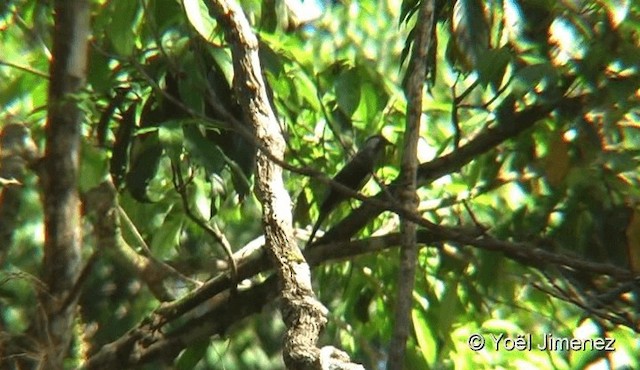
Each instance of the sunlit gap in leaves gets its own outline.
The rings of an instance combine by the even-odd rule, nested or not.
[[[553,62],[557,65],[563,65],[567,63],[571,60],[582,59],[585,53],[584,44],[584,39],[577,31],[574,25],[564,18],[556,18],[551,25],[549,32],[550,33],[549,38],[552,43],[556,45],[555,52],[552,56]]]
[[[323,0],[285,0],[286,5],[298,22],[302,24],[306,24],[305,31],[313,31],[315,28],[309,23],[322,17],[325,10],[327,1]]]

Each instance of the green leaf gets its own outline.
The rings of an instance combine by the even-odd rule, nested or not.
[[[184,217],[182,211],[179,207],[174,207],[165,218],[160,228],[154,232],[150,248],[158,258],[168,258],[173,250],[178,244],[180,235],[184,221]]]
[[[403,0],[401,7],[401,11],[399,19],[399,23],[401,23],[409,20],[409,19],[418,9],[418,5],[421,3],[417,0]]]
[[[145,16],[150,17],[146,19],[153,19],[157,28],[153,32],[163,33],[167,30],[178,25],[184,24],[184,17],[183,9],[179,1],[152,0],[148,0],[145,13]]]
[[[544,81],[554,85],[557,77],[555,68],[549,63],[541,63],[528,66],[518,70],[514,75],[514,78],[512,84],[512,89],[513,93],[516,97],[520,97],[533,90],[540,82]]]
[[[511,55],[507,47],[504,47],[499,49],[490,49],[488,50],[480,56],[478,66],[478,72],[480,83],[484,86],[490,85],[497,91],[500,87],[507,67],[511,59]]]
[[[223,169],[225,165],[224,156],[219,147],[211,143],[211,141],[207,140],[200,130],[198,126],[194,124],[185,124],[183,126],[184,142],[185,148],[196,164],[202,166],[207,171],[207,177],[212,174],[219,174]]]
[[[182,126],[183,120],[171,120],[162,123],[158,130],[158,138],[163,147],[171,159],[175,161],[179,160],[183,148],[184,138]]]
[[[372,83],[367,83],[363,85],[361,92],[361,99],[357,110],[354,119],[361,122],[367,127],[376,117],[380,113],[381,107],[380,97],[379,96],[376,88]]]
[[[96,48],[90,48],[90,54],[89,58],[91,65],[91,73],[87,73],[87,83],[92,86],[95,91],[106,95],[109,94],[113,87],[112,74],[109,67],[109,58],[102,52],[97,51]]]
[[[413,309],[412,312],[412,320],[417,342],[423,357],[429,365],[434,365],[437,358],[438,348],[437,343],[437,339],[433,332],[422,311]]]
[[[315,111],[320,111],[321,107],[318,100],[317,93],[317,88],[315,82],[303,71],[299,69],[295,69],[291,72],[289,72],[289,78],[293,83],[295,87],[296,94],[302,98],[301,104],[306,103],[311,109]]]
[[[214,60],[217,66],[224,76],[226,80],[228,86],[232,86],[232,82],[234,74],[232,60],[228,50],[224,48],[217,47],[208,48],[209,53]]]
[[[523,329],[514,322],[510,320],[498,319],[489,319],[482,324],[482,328],[485,332],[496,334],[500,334],[504,333],[510,335],[521,334]]]
[[[261,63],[263,70],[269,72],[273,75],[278,77],[283,75],[285,72],[285,63],[291,63],[292,61],[284,55],[282,55],[272,48],[268,43],[263,40],[260,40],[259,48],[259,54]]]
[[[250,192],[251,182],[241,166],[236,162],[232,160],[228,162],[231,172],[232,178],[232,182],[237,193],[242,200]]]
[[[409,55],[414,39],[415,41],[415,36],[416,26],[414,26],[409,33],[405,42],[405,44],[401,52],[399,65],[401,66],[405,64],[406,59]]]
[[[352,117],[360,102],[361,96],[361,81],[356,69],[351,68],[342,72],[338,78],[335,87],[336,98],[338,105],[348,117]]]
[[[453,35],[452,39],[454,42],[462,65],[469,69],[477,67],[481,56],[489,49],[489,26],[485,16],[482,2],[478,0],[457,0],[454,6],[453,12],[452,27]]]
[[[202,72],[203,66],[192,53],[185,53],[180,60],[181,63],[180,68],[182,72],[178,81],[178,91],[181,102],[197,114],[204,114],[204,98],[205,90],[202,81],[206,80]]]
[[[273,33],[276,29],[278,24],[278,15],[279,11],[278,6],[278,2],[274,0],[266,0],[261,2],[261,8],[260,29],[265,32]]]
[[[116,52],[122,55],[127,56],[132,55],[137,37],[135,25],[139,8],[139,1],[130,1],[116,1],[110,2],[111,16],[111,21],[107,34]]]
[[[195,367],[205,355],[209,346],[209,341],[205,340],[190,346],[181,353],[176,363],[176,370],[190,370],[195,368]]]
[[[107,153],[103,150],[92,145],[86,141],[83,141],[81,148],[82,152],[81,155],[79,179],[79,186],[81,191],[84,192],[96,186],[104,180],[108,172],[108,165]]]
[[[204,2],[200,0],[182,0],[188,21],[205,40],[211,40],[213,34],[217,25],[217,23],[213,17],[209,16],[209,12]]]
[[[304,190],[304,188],[302,188],[299,194],[296,199],[295,206],[293,212],[293,219],[302,225],[309,224],[312,222],[309,216],[310,203]]]
[[[438,332],[442,335],[450,335],[452,325],[459,313],[461,304],[458,295],[458,280],[455,278],[447,281],[446,290],[440,301],[439,309],[437,313],[437,322]]]
[[[156,133],[149,133],[149,136],[141,140],[137,143],[138,148],[134,147],[136,154],[132,158],[127,175],[125,179],[126,185],[133,197],[140,202],[150,202],[147,192],[147,187],[151,181],[156,175],[163,150],[162,146],[159,142]]]
[[[25,76],[21,75],[14,79],[9,81],[4,82],[1,90],[0,88],[0,106],[6,107],[11,102],[17,98],[23,95],[28,91],[25,87],[24,81],[26,80]],[[0,75],[0,77],[5,77],[3,76]]]
[[[118,189],[126,174],[127,165],[129,161],[129,152],[135,126],[137,104],[133,103],[122,116],[116,135],[115,141],[113,145],[112,154],[110,161],[110,172],[115,186]]]

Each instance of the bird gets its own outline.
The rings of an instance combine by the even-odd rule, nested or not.
[[[367,182],[373,173],[384,152],[384,148],[391,143],[380,134],[369,137],[361,148],[354,156],[332,179],[332,180],[345,186],[352,190],[357,191],[361,189]],[[349,198],[349,196],[332,187],[328,191],[319,208],[319,214],[306,245],[307,248],[312,242],[318,229],[333,209],[340,203]]]

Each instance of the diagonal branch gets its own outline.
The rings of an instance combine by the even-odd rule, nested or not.
[[[261,310],[268,303],[277,299],[277,281],[273,276],[264,282],[232,295],[229,290],[234,286],[227,274],[221,274],[178,301],[165,304],[116,341],[104,346],[83,364],[82,369],[101,369],[124,368],[142,365],[165,355],[174,354],[189,346],[216,335],[223,335],[228,328],[243,319]],[[560,270],[578,270],[595,275],[608,275],[621,284],[635,284],[634,274],[615,265],[592,262],[564,254],[549,252],[529,243],[506,242],[481,236],[476,232],[452,227],[442,227],[439,233],[448,235],[452,239],[445,239],[423,229],[417,232],[417,242],[424,245],[435,245],[444,241],[455,244],[468,245],[470,241],[476,240],[475,247],[485,250],[503,252],[507,257],[538,269],[557,266]],[[355,241],[320,245],[305,251],[305,257],[311,266],[318,266],[333,261],[352,259],[359,255],[378,252],[400,245],[402,238],[399,233]],[[240,280],[269,270],[268,258],[259,250],[249,261],[243,262],[238,251],[234,257],[239,261],[238,271]],[[632,320],[618,323],[634,328],[636,324]]]
[[[535,105],[513,113],[507,119],[498,116],[495,126],[488,128],[455,151],[420,165],[418,169],[418,187],[424,187],[441,177],[458,171],[478,156],[486,153],[502,143],[519,135],[534,126],[535,123],[545,118],[555,109],[562,106],[583,104],[587,97],[565,97],[551,104]],[[365,202],[327,232],[317,241],[326,243],[349,239],[385,210],[370,203]],[[398,195],[400,180],[395,180],[388,186],[387,190],[373,197],[376,201],[384,201],[388,199],[387,191],[394,197]],[[508,109],[501,106],[496,110]],[[506,99],[504,104],[508,104],[510,99]]]
[[[283,356],[286,366],[291,369],[319,369],[329,365],[335,368],[352,368],[348,356],[332,348],[327,349],[334,355],[327,357],[340,359],[334,364],[322,364],[321,353],[328,351],[315,347],[319,336],[326,323],[326,309],[316,298],[311,285],[310,269],[296,243],[293,233],[291,209],[291,199],[284,186],[281,167],[260,151],[257,158],[256,179],[256,194],[263,207],[263,218],[266,252],[274,266],[280,289],[280,308],[287,330],[285,334]],[[254,128],[257,140],[260,146],[269,148],[273,156],[280,162],[284,156],[285,144],[275,115],[271,107],[261,69],[258,51],[258,41],[249,24],[240,6],[232,0],[214,0],[207,3],[209,9],[221,26],[231,47],[234,69],[234,89],[245,116]]]

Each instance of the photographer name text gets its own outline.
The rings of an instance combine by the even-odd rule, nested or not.
[[[503,350],[510,351],[529,351],[533,350],[548,351],[615,351],[615,338],[581,338],[557,337],[551,334],[544,334],[544,336],[537,342],[531,334],[519,335],[515,337],[509,337],[503,333],[498,335],[494,334],[490,334],[494,349],[497,351]]]

